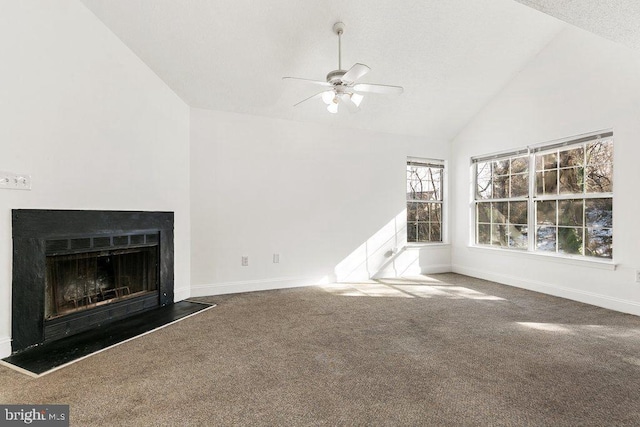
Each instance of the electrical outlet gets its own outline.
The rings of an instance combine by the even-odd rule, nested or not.
[[[248,266],[249,264],[249,260],[248,256],[242,256],[241,259],[241,265],[244,266]]]
[[[640,283],[640,270],[636,270],[636,282]]]
[[[280,259],[280,255],[278,253],[274,253],[273,256],[273,263],[279,263]]]

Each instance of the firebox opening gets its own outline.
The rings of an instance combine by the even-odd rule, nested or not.
[[[64,255],[46,256],[45,303],[45,319],[50,320],[65,315],[122,300],[158,292],[158,246]]]

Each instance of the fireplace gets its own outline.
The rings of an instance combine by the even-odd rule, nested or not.
[[[45,321],[56,319],[63,316],[134,297],[156,293],[158,288],[156,280],[157,256],[157,244],[151,247],[98,252],[85,252],[69,255],[47,255],[47,273],[45,281],[45,298],[44,315]]]
[[[45,322],[59,317],[135,297],[157,293],[157,244],[149,247],[96,252],[83,252],[78,254],[60,255],[47,255],[46,260],[45,301]]]
[[[135,315],[142,312],[173,303],[173,212],[83,211],[57,210],[13,210],[13,276],[12,299],[12,349],[14,353],[48,342],[57,340]]]

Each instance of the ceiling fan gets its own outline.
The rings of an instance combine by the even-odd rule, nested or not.
[[[321,98],[327,106],[327,110],[332,113],[337,113],[340,104],[345,105],[347,109],[353,112],[358,110],[359,106],[363,99],[362,93],[395,94],[399,94],[403,92],[403,88],[399,86],[364,83],[356,83],[356,81],[368,73],[371,69],[366,65],[357,63],[348,70],[342,70],[341,51],[341,37],[344,32],[345,26],[343,22],[338,22],[333,25],[333,30],[338,36],[338,69],[328,73],[325,81],[316,80],[293,77],[283,77],[283,79],[291,79],[304,81],[316,85],[325,86],[324,90],[297,103],[293,106],[299,105],[304,102],[312,99]]]

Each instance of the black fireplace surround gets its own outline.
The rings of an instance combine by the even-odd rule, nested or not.
[[[142,312],[174,303],[174,277],[173,212],[53,210],[18,209],[12,211],[13,250],[12,321],[12,350],[14,354],[44,343],[53,341],[129,317]],[[81,277],[93,276],[88,284],[78,285],[70,278],[75,267]],[[51,289],[56,280],[60,282],[58,291]],[[136,262],[144,267],[135,266]]]

